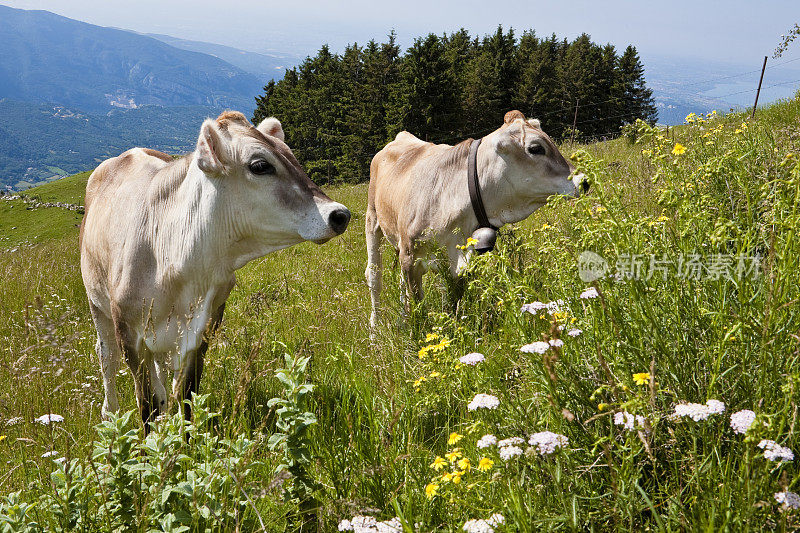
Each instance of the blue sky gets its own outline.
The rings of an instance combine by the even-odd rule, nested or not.
[[[533,27],[541,36],[552,33],[571,38],[585,31],[597,42],[610,42],[620,47],[633,42],[643,55],[662,55],[722,61],[745,65],[759,64],[764,55],[771,55],[782,33],[800,20],[800,2],[785,0],[672,1],[664,2],[617,0],[542,1],[464,0],[403,0],[396,2],[356,0],[347,2],[301,1],[296,2],[177,0],[98,1],[94,0],[0,0],[2,4],[27,9],[44,9],[91,23],[219,43],[259,52],[275,51],[300,56],[311,54],[323,43],[328,43],[336,50],[353,41],[363,42],[373,37],[381,39],[392,29],[396,29],[401,45],[408,46],[414,37],[429,32],[441,33],[464,27],[474,34],[490,33],[499,24],[521,30]],[[800,57],[800,42],[785,57]]]

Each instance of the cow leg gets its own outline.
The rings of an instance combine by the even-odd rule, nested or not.
[[[414,253],[413,244],[401,242],[399,256],[400,254],[401,271],[405,280],[407,294],[408,298],[405,303],[406,313],[410,312],[410,303],[408,300],[412,299],[419,301],[423,299],[422,281],[422,277],[425,272],[425,268],[417,259]]]
[[[112,309],[112,316],[117,344],[133,376],[137,401],[146,435],[149,431],[149,422],[153,421],[158,416],[161,399],[157,398],[154,392],[151,373],[152,357],[147,351],[143,349],[141,340],[127,323],[121,317],[121,313]]]
[[[202,339],[197,349],[185,355],[181,368],[177,370],[173,382],[173,394],[182,400],[189,399],[199,391],[199,385],[202,375],[204,363],[204,357],[207,350],[209,341],[218,329],[223,317],[225,306],[224,302],[213,314],[203,334]],[[185,420],[191,420],[192,412],[190,406],[182,402]]]
[[[109,413],[116,413],[119,408],[116,386],[116,377],[121,361],[121,357],[115,337],[113,322],[90,302],[90,310],[98,335],[95,348],[102,374],[104,390],[104,400],[102,410],[103,417],[107,417]]]
[[[378,312],[380,304],[380,296],[382,289],[382,261],[381,242],[383,235],[382,230],[378,224],[376,212],[368,209],[366,216],[366,222],[365,227],[368,259],[365,274],[366,281],[370,292],[371,306],[370,324],[371,328],[376,328],[378,321]]]

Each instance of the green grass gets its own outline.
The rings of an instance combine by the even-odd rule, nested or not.
[[[363,513],[386,519],[399,516],[422,531],[461,531],[465,520],[503,513],[506,531],[573,530],[792,530],[800,526],[795,512],[781,510],[772,494],[797,488],[799,476],[794,462],[775,463],[765,460],[757,442],[769,438],[800,452],[795,430],[799,386],[800,216],[800,169],[796,161],[800,101],[794,100],[767,108],[744,130],[740,114],[672,130],[668,139],[644,128],[638,145],[622,139],[574,149],[580,168],[595,180],[592,193],[574,202],[555,201],[515,227],[503,229],[498,250],[473,261],[462,300],[455,302],[444,278],[430,273],[425,279],[426,296],[406,321],[400,320],[399,279],[388,244],[385,251],[385,322],[371,343],[368,330],[369,298],[363,275],[366,257],[363,231],[366,185],[338,187],[328,194],[352,208],[353,222],[346,234],[322,246],[307,243],[258,259],[239,271],[223,324],[209,351],[201,389],[222,418],[211,430],[232,438],[245,434],[257,442],[252,462],[261,490],[251,494],[255,506],[238,507],[220,492],[220,505],[252,524],[256,507],[270,532],[297,527],[302,502],[287,500],[271,481],[282,454],[265,445],[276,424],[267,400],[284,393],[273,373],[284,364],[283,353],[312,358],[305,378],[315,385],[308,401],[318,421],[308,432],[309,476],[316,482],[314,523],[323,531],[335,531],[339,520]],[[0,477],[0,493],[17,492],[29,503],[54,492],[48,475],[57,467],[41,454],[51,450],[87,462],[100,417],[102,390],[93,349],[94,335],[80,278],[75,221],[55,219],[59,210],[16,211],[0,215],[0,229],[17,225],[21,241],[40,243],[0,254],[0,267],[7,275],[0,306],[0,420],[0,461],[8,467]],[[577,298],[587,285],[578,279],[577,258],[582,250],[594,250],[614,264],[627,253],[672,257],[761,254],[765,275],[756,279],[688,279],[672,273],[665,278],[596,282],[601,299]],[[543,458],[534,453],[505,462],[494,448],[478,449],[475,442],[486,432],[505,439],[547,430],[568,436],[569,446]],[[30,191],[45,200],[80,202],[85,176],[66,178]],[[676,403],[724,400],[727,411],[699,422],[670,419]],[[728,415],[741,409],[755,410],[759,419],[745,436],[732,433]],[[560,315],[520,313],[522,303],[566,299]],[[521,353],[521,345],[556,336],[563,337],[564,347],[541,355]],[[613,424],[612,413],[623,411],[645,417],[647,428],[633,433]],[[468,470],[455,464],[438,473],[428,465],[456,449],[472,462]],[[469,411],[466,407],[476,393],[490,393],[501,399],[498,409]],[[136,407],[127,370],[118,382],[123,411]],[[66,421],[52,429],[31,422],[46,412],[62,413]],[[66,526],[43,506],[34,517],[46,529]],[[486,361],[474,367],[457,364],[458,357],[474,350],[486,354]],[[653,373],[653,384],[635,385],[632,373]],[[575,339],[558,332],[557,324],[584,330]],[[460,484],[442,480],[442,473],[464,470]],[[489,473],[475,470],[482,456],[495,461]],[[143,518],[132,529],[166,528]],[[424,492],[434,481],[439,485],[432,499]],[[683,155],[672,154],[676,142],[688,148]],[[453,431],[463,436],[455,445],[447,442]],[[200,527],[198,515],[186,519],[190,527]],[[40,211],[54,218],[36,221]]]

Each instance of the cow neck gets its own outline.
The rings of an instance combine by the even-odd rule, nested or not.
[[[498,228],[491,224],[487,215],[483,201],[480,186],[477,165],[477,153],[483,138],[472,140],[468,157],[467,171],[468,175],[468,187],[471,204],[480,228],[489,228],[496,231]]]

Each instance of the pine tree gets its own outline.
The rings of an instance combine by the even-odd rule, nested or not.
[[[619,60],[620,81],[622,88],[623,111],[626,115],[625,123],[634,122],[637,117],[651,124],[655,124],[658,115],[651,89],[647,88],[644,76],[644,70],[635,47],[629,45]]]

